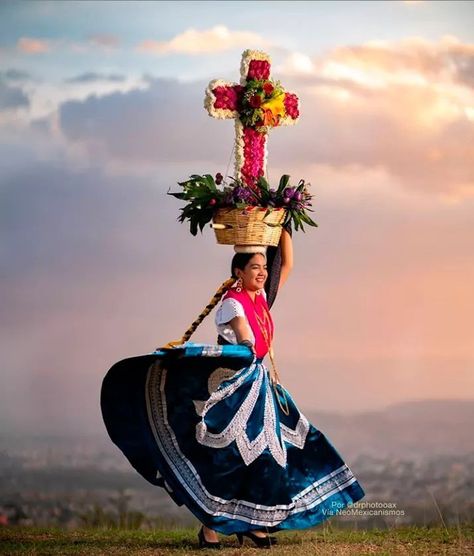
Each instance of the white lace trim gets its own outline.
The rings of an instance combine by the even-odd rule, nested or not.
[[[202,418],[196,427],[196,439],[200,444],[213,448],[222,448],[227,446],[235,440],[243,461],[247,466],[260,456],[267,447],[274,458],[280,466],[285,467],[287,462],[287,454],[285,441],[302,450],[309,428],[309,423],[305,417],[299,414],[299,419],[295,430],[278,423],[275,408],[275,403],[267,370],[264,365],[257,365],[253,363],[249,369],[236,380],[220,390],[219,385],[233,376],[234,372],[228,369],[218,368],[210,376],[208,382],[208,388],[210,396],[206,402],[194,400],[196,412]],[[249,392],[230,422],[221,432],[215,433],[207,431],[206,417],[208,411],[222,401],[231,396],[240,388],[247,378],[256,368],[257,374],[253,381]],[[264,410],[264,417],[261,430],[255,439],[250,441],[246,432],[248,422],[258,400],[259,396],[263,396]]]

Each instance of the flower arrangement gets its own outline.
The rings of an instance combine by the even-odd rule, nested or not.
[[[256,209],[266,210],[266,215],[273,210],[285,209],[285,217],[282,226],[294,226],[296,231],[300,228],[305,232],[303,224],[318,226],[305,211],[313,212],[311,208],[313,195],[309,193],[308,188],[310,184],[301,179],[296,187],[290,185],[290,175],[282,175],[277,189],[271,188],[265,177],[260,177],[257,183],[258,188],[249,188],[240,180],[230,178],[230,183],[225,182],[222,174],[218,173],[214,178],[211,174],[199,175],[192,175],[189,180],[177,183],[183,188],[182,192],[167,192],[171,196],[189,202],[181,210],[178,220],[182,222],[189,219],[191,235],[197,235],[198,229],[202,232],[204,226],[212,220],[217,210],[224,208],[248,211]]]
[[[235,119],[235,177],[242,180],[246,185],[252,187],[259,178],[265,175],[267,155],[267,136],[269,131],[276,127],[295,124],[299,118],[299,100],[296,94],[285,91],[280,82],[270,79],[271,62],[269,55],[261,51],[245,50],[242,55],[240,84],[228,82],[218,79],[212,80],[206,89],[204,105],[210,116],[219,119]]]
[[[226,182],[221,174],[192,175],[187,181],[178,182],[183,191],[167,193],[187,202],[178,218],[180,222],[189,221],[191,234],[196,235],[212,219],[218,242],[226,244],[239,241],[268,241],[267,245],[272,245],[280,230],[276,228],[270,229],[266,226],[294,226],[295,230],[304,229],[304,225],[317,226],[307,213],[310,209],[312,196],[308,190],[309,184],[302,180],[295,186],[290,186],[289,175],[283,175],[277,188],[271,188],[265,176],[267,153],[266,143],[269,130],[276,127],[296,123],[299,117],[299,100],[296,94],[285,91],[280,82],[270,79],[271,64],[269,55],[261,51],[245,50],[242,55],[239,84],[213,79],[206,88],[204,105],[210,116],[220,119],[235,119],[235,175]],[[218,237],[223,229],[230,232],[226,238]],[[243,228],[249,231],[248,237],[239,235]],[[236,224],[222,220],[235,218]],[[264,216],[258,212],[251,211],[266,211]],[[267,218],[274,210],[278,212]]]

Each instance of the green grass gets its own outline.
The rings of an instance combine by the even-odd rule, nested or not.
[[[175,529],[147,531],[116,529],[79,529],[72,531],[47,528],[1,527],[0,532],[0,555],[117,555],[152,556],[219,554],[223,556],[232,556],[261,553],[246,539],[244,549],[239,548],[235,537],[220,536],[224,546],[222,551],[198,550],[197,529]],[[363,556],[368,555],[388,556],[397,555],[474,555],[474,524],[450,528],[409,526],[384,530],[351,530],[322,526],[312,530],[277,533],[279,544],[269,551],[275,555],[297,556],[326,555],[340,556],[349,555]]]

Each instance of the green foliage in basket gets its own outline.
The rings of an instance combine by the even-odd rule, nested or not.
[[[197,235],[198,229],[202,231],[205,225],[211,221],[217,209],[224,208],[238,208],[246,210],[252,207],[261,207],[267,209],[266,216],[274,209],[283,208],[287,211],[282,225],[304,230],[304,224],[311,226],[318,226],[307,213],[312,205],[311,201],[313,197],[308,190],[309,184],[302,179],[295,188],[289,184],[290,175],[282,175],[277,189],[272,188],[264,177],[259,178],[255,187],[251,188],[233,178],[229,178],[230,183],[224,182],[222,175],[218,173],[214,178],[211,174],[199,175],[191,175],[189,180],[177,183],[182,187],[182,192],[168,192],[169,195],[188,202],[181,210],[178,220],[182,222],[189,220],[191,235]]]

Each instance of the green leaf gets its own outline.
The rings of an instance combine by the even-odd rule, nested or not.
[[[207,187],[212,190],[215,190],[216,188],[215,184],[214,179],[210,174],[206,174],[204,177],[204,182]]]
[[[176,198],[181,199],[185,199],[185,193],[181,193],[167,192],[167,194],[175,197]]]
[[[265,195],[268,197],[269,195],[269,184],[267,180],[266,180],[264,176],[260,177],[257,183],[257,184]]]
[[[301,219],[308,224],[312,226],[317,226],[317,224],[313,221],[309,215],[304,212],[301,212]]]
[[[289,175],[283,175],[280,179],[279,186],[277,192],[278,195],[281,195],[286,186],[288,185],[290,177]]]
[[[195,220],[191,220],[190,223],[190,231],[193,236],[196,236],[197,234],[198,228],[197,223]]]

